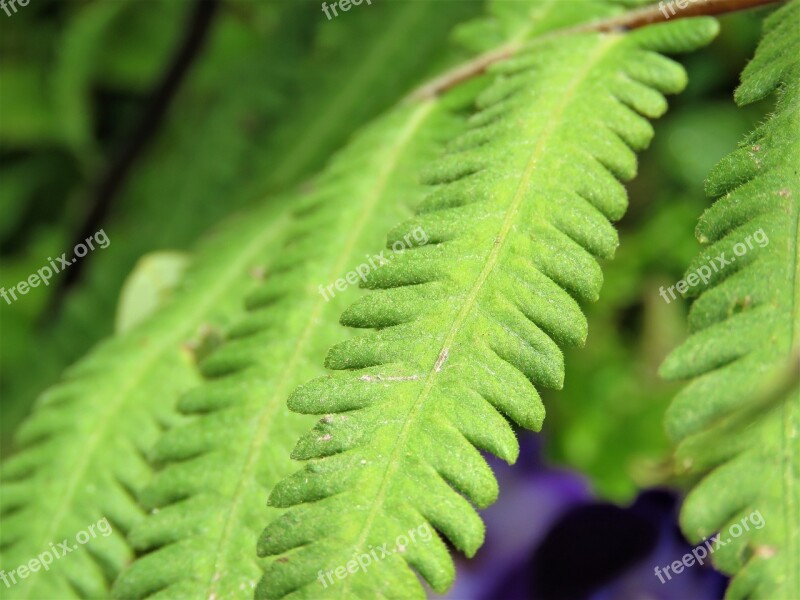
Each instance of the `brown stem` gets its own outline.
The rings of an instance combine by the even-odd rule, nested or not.
[[[650,6],[635,10],[620,16],[574,28],[571,32],[594,31],[631,30],[651,24],[677,19],[699,16],[710,16],[749,9],[776,2],[781,0],[683,0],[684,5],[688,1],[688,5],[684,8],[679,7],[677,0],[661,2],[657,5]]]
[[[564,35],[592,32],[604,32],[636,29],[647,25],[690,17],[716,15],[753,8],[764,5],[777,2],[782,0],[679,0],[687,6],[681,9],[677,0],[665,0],[658,4],[631,11],[619,16],[550,32],[536,39],[541,39]],[[481,74],[490,66],[515,54],[525,45],[520,42],[514,42],[499,47],[481,55],[449,71],[418,88],[409,96],[409,100],[426,100],[437,96],[464,81]]]
[[[421,86],[409,96],[409,100],[426,100],[434,97],[464,81],[482,73],[490,66],[515,54],[521,47],[522,43],[514,43],[502,46],[483,54],[468,62],[462,64]]]

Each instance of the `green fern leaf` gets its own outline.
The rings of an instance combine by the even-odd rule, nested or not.
[[[133,555],[124,536],[143,515],[135,496],[152,475],[144,456],[168,423],[174,421],[173,410],[178,394],[196,385],[198,378],[191,348],[200,343],[193,340],[201,323],[222,327],[237,312],[250,283],[254,267],[264,268],[288,219],[277,208],[258,209],[209,240],[200,250],[168,308],[126,334],[104,342],[70,370],[62,382],[46,392],[17,435],[20,451],[2,464],[0,559],[7,575],[64,540],[72,544],[77,533],[107,517],[113,534],[90,540],[87,545],[54,562],[49,568],[17,578],[11,587],[0,586],[1,597],[39,599],[107,596],[111,581]]]
[[[699,282],[689,318],[692,336],[663,363],[662,374],[670,378],[693,378],[675,398],[667,415],[667,430],[677,443],[676,464],[684,472],[705,475],[687,498],[682,513],[682,526],[692,541],[699,541],[719,531],[721,542],[712,556],[718,568],[735,575],[727,594],[729,598],[800,599],[800,385],[797,372],[800,359],[800,91],[800,1],[794,0],[766,20],[766,33],[736,92],[737,104],[747,104],[779,90],[776,112],[713,170],[707,182],[708,193],[718,199],[701,218],[696,234],[708,246],[690,267],[689,273],[711,271],[708,283]],[[741,528],[753,513],[762,527]]]
[[[295,447],[293,457],[309,461],[306,468],[279,483],[269,498],[272,506],[292,508],[266,528],[258,547],[262,556],[278,556],[269,566],[256,594],[260,598],[404,598],[425,596],[413,568],[437,591],[444,591],[453,580],[453,566],[444,542],[438,536],[408,544],[411,532],[434,528],[470,557],[483,541],[483,525],[474,508],[486,507],[497,497],[497,484],[479,449],[513,462],[519,450],[509,421],[538,431],[545,415],[536,387],[561,387],[564,367],[559,344],[582,344],[587,326],[578,302],[596,299],[603,279],[596,258],[613,256],[618,240],[610,221],[620,218],[627,205],[621,182],[635,176],[635,149],[645,148],[652,136],[651,125],[641,116],[658,117],[667,107],[662,93],[678,92],[686,85],[684,69],[658,52],[689,51],[709,41],[718,29],[713,19],[683,21],[624,34],[595,34],[544,39],[493,69],[498,81],[479,98],[480,112],[426,178],[434,187],[412,219],[389,235],[389,245],[419,226],[432,243],[398,255],[384,268],[371,274],[365,285],[376,290],[345,311],[343,324],[377,330],[333,347],[325,363],[337,372],[299,387],[288,401],[297,412],[328,415]],[[379,549],[391,551],[367,570],[339,579],[361,557]]]
[[[133,530],[131,540],[143,555],[115,583],[115,596],[126,599],[150,597],[226,598],[250,595],[264,569],[255,553],[257,537],[264,521],[276,515],[264,502],[275,483],[290,473],[293,467],[288,455],[293,442],[312,424],[306,416],[291,413],[285,405],[289,392],[300,383],[323,372],[321,366],[327,348],[347,334],[336,319],[358,291],[356,269],[377,267],[380,260],[366,253],[382,244],[383,230],[411,215],[410,204],[419,200],[424,187],[415,180],[418,169],[436,157],[443,137],[449,137],[459,121],[446,114],[438,101],[401,108],[370,127],[335,158],[294,213],[297,221],[287,235],[288,242],[265,282],[248,300],[249,315],[234,327],[231,339],[201,366],[208,382],[182,398],[179,408],[195,419],[164,434],[153,454],[161,469],[141,498],[154,513]],[[341,283],[329,288],[342,277],[349,289]]]
[[[379,232],[406,215],[409,203],[422,189],[408,186],[413,172],[433,157],[431,131],[438,131],[436,137],[447,134],[453,125],[445,126],[435,102],[421,108],[431,112],[398,156],[391,155],[405,122],[413,122],[418,109],[390,117],[339,158],[314,186],[318,189],[305,204],[312,206],[345,198],[358,199],[346,210],[337,203],[321,214],[337,226],[325,228],[329,242],[315,234],[316,245],[342,248],[319,262],[316,248],[287,246],[287,268],[281,266],[259,294],[270,301],[252,301],[253,316],[240,324],[241,338],[231,342],[203,367],[211,382],[191,393],[180,405],[187,414],[199,417],[191,424],[165,434],[154,456],[163,470],[143,495],[145,503],[157,512],[133,532],[132,539],[144,556],[116,582],[115,593],[121,598],[161,596],[239,594],[253,586],[263,570],[263,562],[248,554],[258,534],[252,523],[260,523],[273,514],[264,511],[263,500],[276,482],[291,472],[291,465],[282,454],[311,423],[289,413],[281,404],[292,387],[322,372],[321,365],[326,348],[345,334],[335,319],[350,299],[340,294],[320,313],[320,290],[301,281],[322,281],[354,255],[379,246]],[[306,238],[322,219],[317,208],[300,207],[294,237]],[[420,17],[420,7],[398,7],[398,26],[406,27]],[[364,214],[364,202],[372,202],[377,189],[382,199],[372,215],[359,220],[355,215]],[[384,186],[403,184],[408,189],[400,204],[397,191]],[[306,306],[305,316],[318,320],[311,323],[292,316]],[[231,438],[239,442],[221,447],[212,440]],[[305,265],[305,279],[289,265]],[[392,180],[380,180],[387,163]],[[359,222],[359,231],[347,233],[351,222]],[[289,362],[291,368],[278,372],[275,366]],[[254,430],[253,414],[262,425]],[[457,96],[448,103],[464,102]],[[246,465],[232,470],[230,464]]]

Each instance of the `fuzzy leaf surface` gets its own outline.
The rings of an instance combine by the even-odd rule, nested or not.
[[[611,222],[623,216],[627,201],[622,183],[636,174],[636,152],[648,145],[653,131],[645,117],[659,117],[667,108],[663,94],[679,92],[687,83],[683,68],[660,53],[688,51],[708,42],[718,30],[714,20],[684,20],[625,34],[591,34],[542,40],[491,70],[496,82],[481,95],[469,128],[426,173],[431,190],[413,218],[389,233],[390,245],[418,227],[426,232],[430,243],[396,255],[385,268],[371,273],[364,285],[374,290],[344,312],[342,323],[374,331],[332,347],[325,363],[337,373],[303,384],[289,398],[289,406],[297,412],[331,415],[298,442],[293,457],[308,461],[306,468],[277,484],[269,503],[291,509],[267,527],[258,544],[261,555],[276,556],[257,590],[257,598],[396,598],[425,597],[415,570],[439,593],[453,582],[453,565],[443,538],[470,557],[483,542],[483,525],[476,511],[496,500],[497,484],[479,449],[513,462],[519,450],[510,422],[538,431],[545,416],[537,388],[562,386],[564,372],[560,344],[583,344],[587,331],[579,303],[596,299],[603,279],[596,259],[612,257],[618,240]],[[378,548],[389,549],[369,570],[326,580],[325,575]],[[426,527],[441,533],[424,540]]]
[[[272,207],[251,211],[247,218],[232,223],[202,245],[169,306],[126,334],[106,340],[68,371],[61,382],[41,395],[36,408],[17,434],[18,452],[2,464],[0,559],[7,573],[64,540],[73,545],[77,533],[107,517],[113,533],[93,538],[86,545],[12,586],[0,586],[2,598],[54,598],[107,597],[114,577],[132,558],[133,551],[124,536],[144,514],[135,497],[153,473],[145,456],[168,423],[174,421],[174,404],[180,394],[199,383],[193,348],[201,347],[208,332],[221,331],[239,308],[252,280],[251,269],[265,267],[277,247],[288,218]]]
[[[266,497],[274,484],[293,470],[288,451],[301,433],[314,423],[312,418],[290,412],[286,406],[287,395],[301,382],[322,373],[323,358],[329,345],[346,337],[347,331],[336,322],[341,311],[359,292],[355,268],[387,268],[369,251],[380,247],[385,230],[412,214],[410,205],[420,200],[424,189],[415,176],[420,167],[432,161],[459,121],[441,111],[438,101],[398,109],[365,130],[350,146],[337,155],[293,213],[295,224],[287,233],[287,242],[263,283],[248,299],[248,314],[234,326],[230,339],[201,366],[207,382],[182,398],[178,408],[191,419],[163,435],[153,454],[160,471],[141,496],[152,514],[131,533],[131,540],[142,555],[118,580],[113,591],[118,598],[249,598],[264,568],[255,551],[259,530],[277,511],[266,506]]]
[[[700,219],[696,236],[707,246],[690,266],[689,274],[705,268],[712,273],[707,283],[700,282],[689,317],[691,336],[661,365],[664,376],[692,380],[674,399],[666,418],[667,430],[677,444],[676,463],[680,471],[703,476],[687,498],[680,519],[689,539],[699,541],[719,532],[722,543],[713,554],[715,565],[734,576],[727,598],[788,600],[800,597],[800,307],[800,47],[800,2],[794,0],[766,20],[764,37],[734,96],[741,106],[778,91],[776,111],[711,172],[706,185],[715,202]]]

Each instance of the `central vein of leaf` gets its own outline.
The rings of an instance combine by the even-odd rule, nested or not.
[[[99,444],[107,435],[111,425],[121,419],[120,414],[126,406],[132,392],[139,389],[140,383],[159,362],[163,357],[165,352],[172,352],[175,346],[189,331],[185,324],[192,325],[200,321],[208,311],[220,298],[229,293],[235,279],[239,277],[250,262],[262,251],[264,246],[285,224],[284,219],[278,219],[257,236],[252,242],[244,247],[241,254],[207,294],[202,295],[196,309],[184,315],[180,322],[185,325],[168,332],[161,337],[162,344],[151,344],[149,353],[142,356],[142,361],[138,369],[125,371],[129,377],[127,383],[114,396],[114,401],[105,404],[107,410],[98,415],[99,419],[81,448],[81,455],[71,472],[62,493],[50,495],[58,501],[58,508],[50,521],[50,527],[38,547],[45,547],[47,543],[57,539],[58,528],[70,508],[80,481],[90,467],[90,461],[97,453]]]
[[[387,460],[387,466],[372,507],[358,537],[356,548],[363,548],[371,528],[380,511],[393,475],[400,466],[405,446],[416,419],[435,384],[437,376],[451,351],[451,347],[473,309],[480,291],[496,266],[508,236],[516,221],[523,202],[549,141],[559,128],[563,117],[581,86],[597,64],[619,39],[616,34],[600,37],[588,60],[582,60],[565,92],[559,96],[560,103],[550,115],[547,126],[541,132],[506,211],[505,216],[483,268],[474,281],[462,307],[457,314],[446,336],[435,363],[425,378],[425,384],[410,408]]]
[[[207,597],[212,600],[218,596],[216,590],[222,578],[215,575],[224,572],[223,565],[224,549],[230,544],[239,519],[238,514],[243,501],[255,480],[254,473],[277,412],[284,405],[290,389],[296,384],[296,372],[306,356],[308,345],[315,330],[326,321],[321,318],[327,302],[321,295],[313,291],[314,305],[296,342],[291,356],[282,371],[280,378],[272,388],[273,392],[258,416],[256,431],[249,446],[245,463],[240,473],[230,509],[226,512],[223,532],[219,540],[215,557],[215,565],[208,587]],[[434,109],[437,103],[433,100],[420,104],[410,115],[408,121],[397,137],[395,143],[388,147],[383,165],[374,183],[360,208],[358,220],[349,228],[350,237],[338,255],[328,274],[328,279],[334,279],[346,269],[352,258],[357,242],[369,224],[374,212],[387,190],[391,177],[416,133]]]

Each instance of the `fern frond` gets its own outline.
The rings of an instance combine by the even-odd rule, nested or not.
[[[143,555],[115,583],[115,596],[126,599],[150,597],[227,598],[249,595],[264,570],[254,550],[263,523],[275,513],[264,504],[269,490],[293,469],[288,449],[311,424],[306,416],[291,413],[285,405],[289,392],[300,383],[321,373],[326,348],[345,337],[346,330],[337,323],[337,317],[358,291],[353,274],[360,265],[378,266],[369,250],[380,247],[385,229],[411,215],[410,204],[419,200],[424,187],[415,180],[419,167],[432,161],[440,148],[440,137],[449,137],[458,120],[447,115],[436,101],[399,109],[370,127],[333,161],[295,213],[296,223],[287,234],[288,241],[264,283],[248,300],[249,315],[235,326],[230,340],[201,366],[207,382],[181,399],[179,408],[195,419],[164,434],[153,454],[161,470],[141,496],[153,513],[132,532],[131,540]],[[347,276],[349,291],[327,287]]]
[[[538,431],[545,415],[536,387],[561,387],[564,367],[559,344],[582,344],[587,326],[578,302],[596,299],[603,279],[596,258],[613,256],[618,240],[611,222],[623,215],[627,198],[621,182],[635,176],[635,151],[647,146],[653,131],[644,116],[657,117],[667,108],[663,93],[680,92],[687,80],[682,68],[659,53],[690,50],[710,40],[718,29],[713,19],[679,21],[626,34],[595,34],[554,38],[533,43],[525,52],[493,68],[497,81],[479,98],[480,111],[426,177],[433,188],[413,219],[389,233],[390,245],[417,227],[425,231],[431,243],[397,255],[385,268],[370,274],[365,286],[375,290],[344,312],[343,324],[376,330],[331,348],[325,364],[339,372],[307,383],[291,394],[289,407],[301,413],[328,415],[295,448],[293,457],[309,461],[304,469],[279,483],[269,498],[274,507],[292,507],[264,530],[259,545],[260,555],[275,556],[257,590],[258,598],[404,598],[425,596],[413,568],[437,591],[444,591],[453,580],[453,566],[446,545],[438,536],[409,543],[410,532],[433,527],[470,557],[483,541],[483,525],[474,508],[488,506],[497,496],[497,484],[479,449],[513,462],[519,450],[509,421]],[[340,579],[340,572],[379,547],[391,551],[365,571]]]
[[[800,1],[794,0],[767,19],[765,36],[744,73],[735,97],[738,104],[748,104],[778,90],[776,112],[711,172],[706,188],[717,200],[700,219],[696,236],[708,246],[689,268],[691,274],[704,267],[711,272],[708,283],[700,282],[689,317],[691,337],[664,362],[661,373],[667,377],[693,379],[673,400],[666,420],[669,434],[677,443],[676,466],[684,472],[705,475],[686,499],[681,518],[683,529],[696,542],[719,532],[722,543],[712,556],[717,567],[735,576],[727,592],[727,597],[776,600],[800,598],[800,384],[797,379],[800,359],[800,88]]]
[[[2,598],[45,598],[106,597],[114,577],[133,556],[125,537],[133,524],[144,516],[135,497],[152,473],[144,456],[169,422],[174,421],[174,403],[179,394],[198,383],[192,348],[203,345],[202,325],[222,329],[233,314],[237,312],[252,279],[252,268],[265,268],[288,220],[281,210],[271,207],[249,212],[248,218],[231,224],[202,246],[167,309],[128,333],[104,342],[68,371],[63,381],[42,395],[35,410],[17,433],[19,452],[2,464],[0,555],[3,569],[8,573],[64,540],[73,545],[77,533],[107,517],[114,533],[92,540],[86,545],[10,587],[0,586]]]

